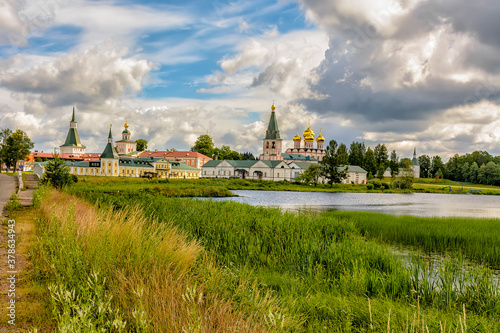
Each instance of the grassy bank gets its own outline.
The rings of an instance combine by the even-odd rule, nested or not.
[[[360,212],[332,211],[324,214],[333,218],[339,218],[354,223],[362,235],[370,239],[377,239],[386,243],[410,246],[428,252],[446,253],[452,255],[461,254],[473,261],[500,268],[500,219],[447,218],[423,218],[408,216],[395,216],[376,213]]]
[[[150,225],[171,225],[184,232],[189,242],[197,242],[217,272],[225,272],[224,278],[215,284],[209,273],[198,274],[199,282],[219,286],[218,293],[224,301],[235,302],[240,310],[258,314],[254,293],[241,293],[242,286],[254,286],[260,295],[266,295],[278,304],[275,310],[259,317],[267,329],[281,331],[313,332],[322,331],[386,331],[388,326],[395,331],[407,331],[417,326],[423,330],[440,331],[443,325],[459,332],[464,323],[464,307],[467,314],[466,319],[468,331],[494,331],[500,329],[497,319],[500,314],[500,298],[497,294],[498,286],[491,282],[491,271],[481,267],[471,271],[462,271],[461,261],[450,261],[439,267],[414,256],[407,264],[390,252],[386,246],[365,239],[354,221],[341,217],[323,215],[319,216],[284,213],[278,210],[253,207],[232,202],[225,202],[172,198],[152,192],[128,193],[105,191],[80,191],[81,182],[70,191],[92,202],[98,202],[102,209],[112,208],[118,212],[138,204],[144,215],[156,219]],[[192,270],[204,272],[207,263],[197,262]]]
[[[49,291],[55,329],[64,332],[101,332],[261,332],[269,330],[263,319],[267,313],[281,313],[288,314],[282,326],[297,325],[293,317],[280,309],[279,302],[259,289],[259,285],[250,283],[215,267],[214,263],[206,256],[198,242],[185,236],[183,232],[164,219],[160,224],[154,219],[146,218],[142,211],[134,208],[119,210],[97,210],[92,204],[67,194],[41,188],[36,193],[35,202],[40,213],[37,234],[39,241],[33,251],[34,279]],[[227,295],[227,283],[235,293],[246,299],[246,302],[235,301]]]

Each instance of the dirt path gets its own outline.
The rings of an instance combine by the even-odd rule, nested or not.
[[[23,207],[12,216],[6,217],[3,210],[7,201],[16,189],[16,177],[0,174],[0,205],[2,209],[0,229],[0,332],[24,332],[28,329],[39,325],[43,319],[39,314],[44,312],[40,301],[43,297],[40,290],[36,290],[29,279],[31,266],[29,250],[36,240],[35,229],[35,218],[33,209],[29,207]],[[31,183],[27,191],[21,191],[21,203],[25,206],[30,206],[35,184]]]

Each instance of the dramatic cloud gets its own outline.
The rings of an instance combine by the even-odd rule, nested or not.
[[[82,53],[70,53],[54,60],[35,65],[30,68],[22,70],[9,70],[2,72],[1,86],[18,93],[23,99],[37,103],[41,102],[50,108],[77,103],[90,106],[104,105],[110,100],[117,99],[128,93],[133,94],[141,91],[144,81],[155,65],[145,60],[126,57],[126,50],[119,51],[102,47],[95,47]]]
[[[366,132],[365,139],[378,140],[387,140],[386,131],[393,134],[393,140],[403,141],[411,137],[417,142],[427,141],[429,132],[425,130],[433,125],[437,116],[448,115],[440,124],[446,131],[463,132],[461,127],[449,126],[450,115],[459,114],[462,108],[475,112],[476,108],[470,107],[482,101],[490,101],[489,106],[494,109],[500,102],[500,39],[497,32],[500,28],[500,23],[494,17],[500,17],[500,4],[494,0],[480,0],[481,5],[464,1],[420,1],[416,0],[400,1],[383,0],[377,1],[335,1],[301,0],[308,19],[324,29],[329,35],[329,47],[321,64],[316,70],[318,79],[310,88],[320,98],[309,98],[300,100],[308,109],[321,114],[340,114],[355,121],[358,127]],[[489,131],[487,137],[494,138],[492,131],[498,131],[498,127],[487,126],[479,127],[474,130]]]

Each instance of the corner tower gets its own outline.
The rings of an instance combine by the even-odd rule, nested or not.
[[[77,123],[75,119],[75,107],[73,104],[73,109],[72,118],[70,122],[70,127],[64,144],[60,146],[61,154],[72,154],[76,156],[81,155],[86,153],[86,147],[82,145],[77,131]]]
[[[108,142],[103,152],[100,157],[101,167],[101,175],[106,176],[119,176],[119,157],[113,146],[113,139],[111,129],[111,124],[110,126],[108,138]]]
[[[276,118],[274,101],[270,109],[272,110],[271,115],[265,137],[263,140],[263,154],[259,155],[261,160],[283,160],[282,151],[282,140],[280,136],[277,119]]]
[[[129,125],[128,124],[128,120],[124,125],[124,129],[122,133],[122,140],[118,141],[116,141],[117,150],[119,155],[123,155],[130,154],[136,152],[137,143],[136,142],[131,140],[131,134],[129,130],[128,129]]]

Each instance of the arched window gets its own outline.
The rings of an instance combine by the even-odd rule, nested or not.
[[[269,148],[269,142],[266,142],[266,148]]]
[[[272,149],[276,148],[275,147],[275,142],[272,142]]]

